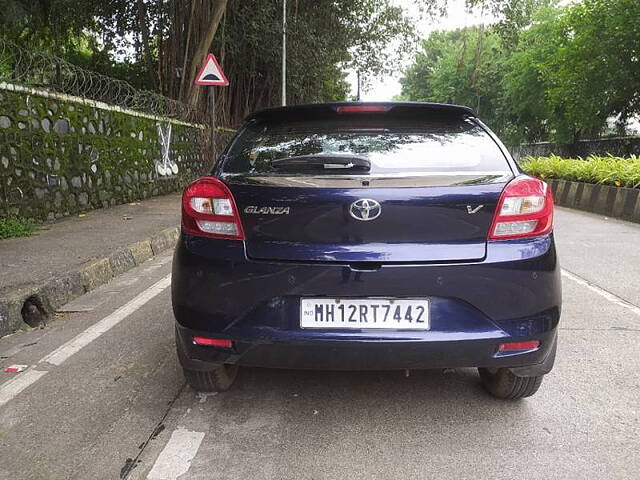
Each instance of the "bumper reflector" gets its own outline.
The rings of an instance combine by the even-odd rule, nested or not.
[[[194,335],[193,340],[194,344],[202,346],[209,346],[223,348],[232,348],[232,340],[226,339],[219,339],[203,337],[195,336]]]
[[[521,351],[532,350],[536,349],[540,346],[540,342],[536,340],[520,342],[511,342],[502,344],[498,347],[500,352]]]

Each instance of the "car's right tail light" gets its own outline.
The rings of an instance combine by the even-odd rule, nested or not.
[[[515,178],[507,184],[501,195],[488,236],[489,240],[501,240],[534,237],[547,234],[552,231],[554,209],[552,192],[546,183],[538,179],[523,175]]]
[[[193,235],[224,239],[243,240],[244,234],[237,207],[232,194],[228,187],[221,181],[213,177],[203,177],[196,180],[186,188],[183,194],[182,209],[182,225],[184,232]]]

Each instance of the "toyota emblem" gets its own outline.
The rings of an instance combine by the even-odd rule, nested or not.
[[[359,199],[351,204],[350,211],[351,216],[356,219],[362,221],[371,221],[377,219],[381,214],[381,204],[375,200],[369,199]]]

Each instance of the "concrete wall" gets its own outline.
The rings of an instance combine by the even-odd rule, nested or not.
[[[615,156],[626,157],[632,155],[640,156],[640,137],[621,137],[617,138],[594,140],[585,140],[569,145],[562,145],[546,142],[521,145],[510,150],[516,160],[522,158],[529,156],[549,156],[553,154],[563,157],[571,158],[586,157],[592,154],[603,155],[611,154]]]
[[[93,101],[4,83],[0,83],[0,216],[15,215],[40,220],[49,220],[95,208],[106,207],[175,191],[181,188],[192,179],[210,169],[212,162],[204,152],[203,146],[209,134],[202,125],[192,124],[124,109]]]

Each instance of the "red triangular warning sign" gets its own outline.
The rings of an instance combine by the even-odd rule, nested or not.
[[[214,55],[210,53],[207,57],[199,73],[196,78],[195,82],[197,85],[210,86],[226,86],[229,84],[228,80]]]

